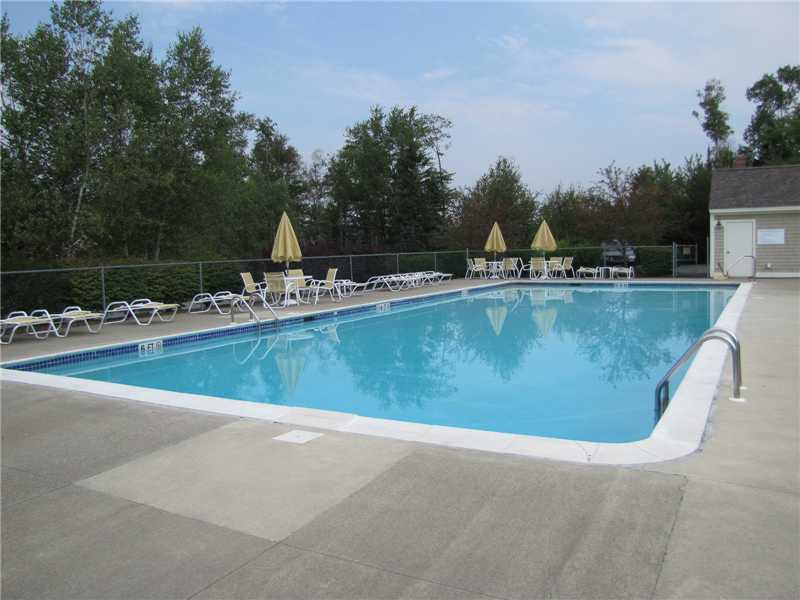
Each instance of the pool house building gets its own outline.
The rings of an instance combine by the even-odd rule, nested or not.
[[[732,168],[718,169],[713,172],[709,205],[710,221],[710,251],[709,264],[714,277],[800,277],[800,165],[755,167],[736,166]]]

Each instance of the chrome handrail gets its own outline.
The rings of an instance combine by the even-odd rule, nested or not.
[[[251,320],[261,323],[261,320],[245,298],[241,297],[236,297],[231,303],[231,323],[235,322],[235,307],[244,306],[251,316]],[[278,315],[270,305],[266,301],[264,305],[271,313],[276,321],[276,327],[278,322]]]
[[[707,340],[718,340],[724,342],[729,348],[732,354],[733,376],[733,399],[741,399],[741,345],[737,337],[729,330],[719,327],[714,327],[705,331],[701,337],[693,343],[662,378],[655,388],[655,408],[658,415],[662,415],[670,401],[669,388],[669,382],[673,374],[689,360],[692,356]]]
[[[744,259],[748,258],[752,259],[753,263],[753,272],[751,277],[755,277],[756,271],[756,257],[752,255],[742,255],[727,268],[724,273],[727,278],[729,275],[730,269],[740,262]]]

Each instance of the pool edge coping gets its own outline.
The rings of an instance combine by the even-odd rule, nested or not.
[[[701,447],[709,422],[709,416],[725,366],[727,349],[722,343],[706,344],[699,350],[666,410],[649,437],[638,441],[622,443],[593,442],[479,430],[367,417],[351,413],[267,404],[112,383],[6,368],[9,365],[63,355],[145,343],[153,340],[196,335],[206,332],[254,327],[252,322],[127,342],[91,347],[68,353],[63,352],[0,363],[0,380],[94,394],[100,396],[217,414],[264,420],[300,426],[460,448],[587,464],[632,465],[667,461],[691,454]],[[335,315],[348,310],[456,294],[464,290],[480,290],[527,282],[502,280],[484,285],[359,304],[340,309],[334,308],[286,317],[277,321],[305,322],[305,317]],[[726,283],[724,287],[737,287],[715,324],[735,331],[752,288],[752,282]],[[649,285],[676,285],[676,283],[624,282],[631,287]]]

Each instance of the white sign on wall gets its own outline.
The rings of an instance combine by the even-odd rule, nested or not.
[[[757,243],[760,245],[781,245],[785,244],[785,229],[757,229]]]

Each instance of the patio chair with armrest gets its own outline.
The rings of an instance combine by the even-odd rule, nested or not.
[[[530,262],[522,267],[522,272],[527,272],[531,279],[536,278],[542,277],[545,273],[545,259],[540,257],[535,257],[530,259]]]
[[[332,301],[337,301],[337,298],[341,300],[341,294],[336,283],[336,276],[338,272],[338,268],[328,268],[325,280],[312,280],[308,285],[314,290],[315,300],[315,304],[318,303],[320,292],[329,293]]]
[[[241,272],[240,275],[244,286],[240,294],[247,299],[249,304],[253,305],[255,301],[260,301],[265,309],[268,305],[266,298],[266,282],[255,282],[250,272]]]
[[[487,278],[489,275],[489,270],[486,259],[482,257],[478,257],[473,259],[473,266],[474,273],[476,273],[482,278]]]
[[[311,296],[314,291],[308,284],[307,279],[311,279],[310,277],[306,277],[302,269],[289,269],[286,274],[293,279],[295,283],[298,296],[301,302],[305,296],[305,302],[309,304]]]

